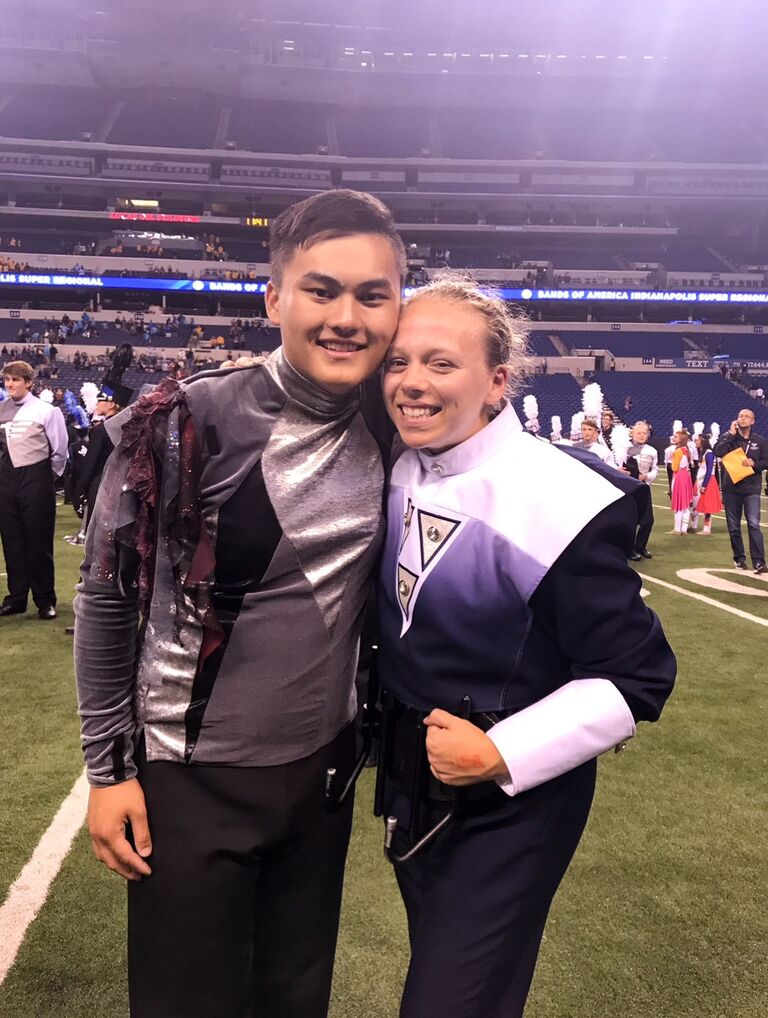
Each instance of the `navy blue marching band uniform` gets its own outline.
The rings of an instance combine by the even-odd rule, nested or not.
[[[456,817],[442,832],[413,857],[395,866],[408,914],[412,958],[402,1004],[401,1018],[515,1017],[522,1015],[549,906],[585,827],[593,795],[597,755],[633,736],[638,720],[656,721],[674,683],[675,661],[656,616],[642,602],[639,577],[626,565],[649,493],[647,487],[578,450],[541,444],[525,432],[509,404],[491,423],[459,446],[437,456],[408,449],[393,467],[388,506],[388,528],[378,591],[381,629],[379,672],[385,711],[381,786],[386,814],[397,821],[391,848],[401,858],[452,804]],[[451,791],[430,776],[420,720],[435,707],[463,715],[489,733],[509,768],[510,780]]]

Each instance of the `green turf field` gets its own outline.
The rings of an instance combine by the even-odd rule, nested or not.
[[[585,838],[552,910],[526,1018],[766,1018],[768,1014],[768,806],[765,650],[768,636],[768,582],[733,571],[724,520],[717,517],[712,538],[670,536],[671,513],[657,508],[651,561],[640,564],[649,605],[660,614],[680,664],[677,690],[659,725],[644,727],[625,753],[602,759],[596,802]],[[71,622],[70,595],[80,555],[59,538],[76,527],[71,510],[61,509],[56,547],[61,615],[54,623],[40,623],[34,615],[0,620],[2,712],[0,719],[0,901],[19,873],[81,770],[71,664],[71,641],[62,630]],[[0,991],[1,1018],[115,1018],[127,1015],[124,952],[123,886],[93,860],[85,834],[81,832]],[[348,872],[332,1010],[333,1017],[393,1018],[407,960],[403,913],[388,864],[382,857],[380,825],[370,817],[371,771],[362,780]],[[713,590],[705,573],[680,579],[678,570],[726,570],[709,575],[737,583],[736,590]],[[654,488],[654,503],[666,506],[665,484]],[[715,605],[732,606],[748,616],[727,613]],[[712,599],[714,605],[686,596],[686,591]]]

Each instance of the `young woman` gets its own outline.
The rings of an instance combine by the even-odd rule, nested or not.
[[[715,470],[716,458],[711,449],[709,439],[700,433],[695,440],[699,455],[699,466],[697,476],[696,490],[693,501],[694,515],[693,520],[695,529],[697,529],[699,515],[703,515],[703,527],[700,536],[711,535],[711,524],[712,514],[721,512],[723,507]]]
[[[690,513],[693,496],[693,487],[690,470],[690,451],[688,445],[690,438],[689,432],[683,429],[674,433],[673,443],[676,447],[671,463],[673,477],[671,489],[671,506],[674,516],[674,526],[671,532],[681,536],[687,533],[690,520]]]
[[[384,365],[384,401],[407,449],[393,466],[389,495],[387,537],[379,581],[380,633],[379,674],[385,711],[377,798],[387,817],[387,842],[407,911],[412,952],[400,1018],[515,1018],[522,1015],[550,903],[581,837],[592,801],[597,755],[631,737],[639,720],[656,720],[672,687],[676,664],[656,617],[643,605],[638,577],[626,564],[648,489],[586,452],[538,442],[525,432],[506,397],[510,379],[516,387],[525,364],[523,327],[502,303],[462,281],[446,277],[411,297]],[[562,489],[569,491],[569,513],[562,512]]]

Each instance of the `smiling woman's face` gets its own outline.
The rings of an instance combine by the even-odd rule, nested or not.
[[[487,366],[486,320],[478,311],[449,300],[426,297],[414,301],[404,309],[395,338],[386,356],[383,389],[387,409],[404,442],[411,447],[441,452],[466,440],[488,424],[488,410],[504,396],[509,372],[505,365]]]

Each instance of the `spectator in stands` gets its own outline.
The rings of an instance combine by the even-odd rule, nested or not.
[[[23,361],[7,362],[3,369],[5,388],[9,398],[0,403],[0,534],[6,566],[8,595],[0,606],[0,616],[26,613],[30,590],[40,619],[48,620],[56,618],[56,602],[53,549],[55,521],[55,480],[62,475],[67,461],[67,430],[62,412],[32,394],[34,373],[31,365]]]
[[[747,563],[741,531],[742,513],[746,518],[751,560],[755,572],[760,575],[767,571],[765,557],[764,542],[760,527],[760,500],[762,471],[768,469],[768,441],[753,431],[756,415],[749,409],[743,409],[713,450],[715,456],[722,460],[735,452],[736,469],[729,473],[729,461],[723,461],[723,500],[725,507],[727,525],[735,564],[739,569],[747,569]],[[749,471],[748,476],[743,477],[743,467]]]

